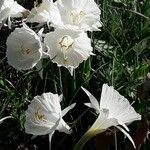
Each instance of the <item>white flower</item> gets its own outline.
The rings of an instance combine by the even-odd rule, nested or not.
[[[57,94],[53,94],[49,92],[50,93],[44,93],[40,96],[35,96],[28,108],[26,112],[26,116],[25,129],[26,133],[37,135],[53,134],[55,130],[57,130],[61,132],[66,132],[64,133],[70,134],[70,128],[65,122],[62,118],[67,112],[75,106],[75,104],[73,104],[62,110],[61,109],[60,103],[62,99],[62,95],[58,96]]]
[[[36,33],[27,26],[24,24],[22,28],[16,28],[9,36],[7,40],[7,49],[6,54],[8,61],[9,64],[15,68],[19,70],[25,70],[33,68],[39,61],[41,59],[42,55],[42,47],[40,39]]]
[[[46,44],[49,48],[49,54],[51,60],[52,58],[52,62],[57,63],[58,66],[63,66],[69,69],[72,68],[74,69],[79,66],[80,62],[81,63],[89,57],[92,53],[92,48],[90,43],[90,39],[88,38],[86,33],[82,32],[74,31],[67,29],[57,29],[53,32],[51,32],[45,35],[45,42]]]
[[[42,0],[42,3],[38,6],[32,9],[30,13],[27,18],[27,21],[30,22],[35,22],[39,23],[48,22],[52,22],[53,19],[53,23],[54,22],[58,20],[59,22],[61,19],[59,14],[58,9],[55,4],[52,0]]]
[[[55,25],[58,26],[66,26],[72,29],[82,30],[87,31],[89,31],[100,30],[97,28],[101,27],[100,16],[101,12],[97,5],[94,1],[95,0],[58,0],[57,3],[58,9],[59,7],[59,12],[61,16],[62,22],[57,22],[60,23]]]
[[[119,124],[123,125],[125,128],[125,124],[131,123],[131,122],[135,120],[140,120],[142,116],[135,112],[134,108],[132,107],[127,99],[121,95],[111,86],[110,87],[106,84],[104,84],[102,88],[102,92],[100,101],[100,105],[98,102],[95,97],[91,94],[85,89],[84,90],[89,97],[91,103],[85,104],[93,108],[98,112],[100,113],[103,109],[108,110],[109,110],[109,118],[115,118],[117,119]]]
[[[13,0],[1,0],[0,3],[0,22],[1,22],[9,17],[22,17],[23,15],[22,13],[26,11],[26,9],[24,8],[15,1]]]
[[[116,127],[124,133],[130,140],[133,144],[135,146],[133,141],[129,134],[125,131],[129,131],[128,127],[125,125],[132,122],[136,120],[141,120],[141,115],[135,112],[134,108],[132,107],[126,98],[121,95],[111,86],[110,87],[106,84],[104,84],[102,88],[102,92],[100,101],[100,105],[96,99],[90,92],[83,88],[83,89],[88,96],[91,102],[92,103],[86,103],[86,105],[92,108],[94,108],[99,115],[97,119],[90,129],[87,131],[89,134],[93,134],[95,135],[100,133],[108,129],[109,127],[114,126]],[[120,127],[121,125],[123,127]],[[120,126],[118,126],[119,124]],[[125,128],[126,130],[124,130]]]

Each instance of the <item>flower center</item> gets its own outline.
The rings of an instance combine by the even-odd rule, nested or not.
[[[61,51],[63,54],[64,58],[64,62],[66,62],[68,57],[67,58],[68,53],[72,50],[74,42],[74,40],[72,39],[73,38],[67,35],[63,36],[62,38],[60,38],[59,42],[59,46],[61,50]]]
[[[23,51],[28,55],[32,50],[28,48],[27,48]]]
[[[28,48],[23,48],[25,47],[21,46],[21,51],[23,55],[29,55],[32,51],[32,49]]]
[[[39,107],[35,113],[34,112],[35,117],[37,120],[41,120],[44,119],[44,115],[40,109]]]
[[[78,25],[82,20],[85,15],[85,12],[84,11],[74,10],[72,11],[71,11],[69,15],[69,19],[70,23],[74,25]]]

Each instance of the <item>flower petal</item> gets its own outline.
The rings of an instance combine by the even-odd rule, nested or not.
[[[27,18],[27,22],[35,22],[39,23],[46,22],[44,23],[49,22],[53,22],[55,23],[60,22],[61,19],[59,13],[58,14],[58,9],[55,3],[54,4],[52,0],[48,1],[50,0],[42,0],[42,3],[38,6],[32,9],[30,13]]]
[[[138,114],[130,104],[128,100],[123,96],[121,95],[111,86],[110,87],[106,84],[104,84],[102,88],[102,91],[100,103],[100,109],[106,108],[104,109],[109,109],[110,113],[110,118],[114,118],[119,119],[117,120],[123,123],[129,123],[135,120],[139,120],[141,119],[141,115]]]
[[[60,122],[60,117],[55,123],[49,124],[43,124],[45,125],[41,124],[38,124],[32,121],[28,118],[26,118],[26,121],[24,127],[25,125],[25,132],[29,134],[38,135],[52,134],[56,129]]]
[[[67,134],[71,134],[70,128],[62,118],[61,120],[58,126],[57,125],[57,129],[59,132],[63,132]]]
[[[94,123],[88,131],[89,132],[90,132],[95,135],[100,133],[103,132],[109,128],[109,127],[118,125],[118,123],[117,119],[113,118],[108,118],[109,114],[109,111],[107,110],[102,110],[99,115],[95,122]]]
[[[100,113],[100,109],[99,104],[97,100],[89,91],[82,87],[81,87],[87,95],[89,97],[91,104],[91,106],[90,104],[91,108],[93,108],[98,112]],[[87,107],[89,105],[88,103]]]
[[[22,17],[23,15],[22,13],[26,11],[28,11],[16,2],[17,1],[11,0],[1,0],[0,3],[0,22],[4,21],[3,20],[8,18],[8,16],[13,17]]]
[[[68,112],[69,111],[75,107],[76,103],[74,103],[72,104],[66,108],[62,110],[62,116],[65,116]]]
[[[133,144],[134,148],[136,148],[135,145],[135,144],[132,138],[125,130],[118,126],[115,127],[118,128],[123,134],[124,132],[124,135],[128,137],[128,138],[131,142]]]
[[[62,93],[59,97],[59,102],[62,102],[63,98],[63,94]]]

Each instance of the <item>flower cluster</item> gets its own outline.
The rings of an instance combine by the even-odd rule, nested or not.
[[[43,58],[41,54],[44,52],[44,47],[41,46],[46,44],[47,50],[47,54],[51,60],[59,66],[67,67],[72,75],[74,69],[78,67],[80,63],[81,63],[85,60],[87,60],[90,55],[93,55],[92,50],[93,50],[90,39],[87,35],[86,31],[92,31],[99,30],[99,27],[101,27],[100,16],[100,10],[94,1],[95,0],[87,0],[79,2],[78,0],[59,0],[55,2],[47,0],[43,0],[43,2],[38,6],[32,9],[27,17],[26,22],[46,23],[49,25],[51,22],[51,26],[54,27],[54,31],[43,34],[41,32],[41,35],[37,34],[24,24],[22,28],[17,28],[12,32],[7,41],[7,53],[8,63],[15,68],[19,70],[25,70],[33,68],[39,61]],[[8,17],[8,15],[13,17],[14,12],[10,10],[10,14],[6,13]],[[20,13],[24,10],[18,9],[17,13]],[[17,41],[15,44],[12,39],[16,39]],[[13,7],[13,4],[10,4],[10,8]],[[6,5],[4,4],[6,3],[2,4],[2,8]],[[42,37],[44,37],[44,41],[42,41]],[[18,58],[17,61],[14,57]]]
[[[51,0],[43,0],[41,4],[32,9],[26,19],[23,20],[21,28],[16,28],[9,36],[6,43],[7,45],[6,57],[7,55],[8,64],[20,71],[31,69],[34,67],[38,67],[38,65],[43,58],[48,58],[59,67],[62,66],[68,69],[72,76],[74,70],[84,61],[86,61],[93,53],[93,48],[91,45],[91,41],[86,32],[99,31],[102,24],[100,20],[100,16],[101,12],[94,0],[57,0],[55,3]],[[80,150],[85,143],[81,141],[88,141],[83,138],[88,139],[108,129],[109,127],[114,126],[123,132],[130,140],[134,144],[133,140],[128,133],[129,129],[126,125],[135,120],[140,120],[141,116],[137,113],[135,111],[126,98],[122,96],[111,86],[103,84],[100,104],[92,94],[83,88],[83,89],[88,96],[91,102],[84,105],[95,109],[98,116],[95,122],[75,147],[75,150]],[[55,94],[48,92],[50,93],[44,93],[40,96],[35,96],[31,102],[26,112],[25,131],[30,134],[37,135],[43,135],[48,134],[52,136],[56,130],[70,134],[71,132],[70,128],[63,119],[63,116],[70,110],[74,108],[75,103],[62,110],[60,104],[63,98],[62,95]],[[10,23],[10,17],[23,17],[23,12],[28,11],[13,0],[2,0],[0,3],[0,23],[4,22],[8,18]],[[39,23],[39,28],[35,31],[26,24],[30,24],[35,23]],[[47,24],[48,28],[52,27],[54,31],[45,31],[43,34],[44,28],[39,29],[43,24]],[[86,138],[87,134],[89,138]]]

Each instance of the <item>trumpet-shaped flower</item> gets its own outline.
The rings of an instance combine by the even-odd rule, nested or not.
[[[49,32],[51,33],[46,34],[45,38],[45,42],[46,44],[49,48],[49,55],[52,60],[52,62],[57,63],[58,66],[63,66],[69,69],[74,69],[79,66],[79,64],[88,58],[92,53],[92,48],[90,43],[90,39],[88,38],[86,33],[82,32],[74,31],[67,29],[57,29],[53,32]]]
[[[104,84],[102,88],[102,92],[100,101],[100,105],[98,102],[95,97],[90,94],[85,88],[84,90],[89,97],[91,103],[87,103],[86,105],[95,109],[99,113],[104,109],[109,111],[109,118],[116,118],[118,121],[118,123],[128,130],[126,124],[130,123],[135,120],[140,120],[142,116],[135,112],[134,108],[132,107],[127,99],[121,95],[111,86],[110,87],[106,84]]]
[[[57,3],[58,9],[59,7],[59,12],[61,16],[61,22],[59,21],[60,24],[56,24],[56,26],[66,26],[72,29],[82,30],[87,31],[89,31],[100,30],[97,28],[101,27],[100,16],[101,12],[97,4],[93,1],[95,0],[58,0]]]
[[[62,99],[62,95],[58,96],[59,95],[55,94],[48,92],[50,93],[44,93],[40,96],[35,96],[28,108],[26,112],[26,116],[25,129],[26,133],[32,134],[35,135],[43,135],[47,134],[51,135],[53,134],[55,130],[57,130],[61,132],[66,132],[64,133],[70,134],[70,128],[65,122],[62,117],[71,109],[76,105],[74,103],[63,110],[61,110],[61,108],[60,103]]]
[[[27,18],[27,21],[30,22],[35,22],[39,23],[48,22],[56,22],[56,24],[58,23],[55,21],[60,21],[61,19],[60,15],[59,14],[58,7],[57,9],[55,2],[54,4],[52,0],[42,0],[42,3],[38,6],[32,9],[30,13]]]
[[[91,102],[92,103],[86,103],[86,105],[90,107],[95,109],[98,114],[99,114],[98,117],[94,123],[91,127],[85,134],[81,140],[79,142],[75,148],[75,150],[80,150],[85,143],[84,139],[88,140],[95,135],[100,133],[103,132],[109,128],[109,127],[114,126],[123,132],[129,139],[132,143],[135,148],[135,145],[132,139],[128,133],[127,134],[126,130],[129,131],[128,127],[125,125],[132,122],[136,120],[141,120],[141,115],[135,112],[134,108],[132,107],[126,98],[121,95],[111,86],[110,87],[106,84],[104,84],[102,88],[102,92],[100,101],[100,105],[99,103],[96,99],[90,92],[83,88],[83,89],[88,96]]]
[[[6,54],[8,61],[9,64],[15,68],[19,70],[25,70],[33,68],[39,61],[41,59],[42,55],[42,45],[39,36],[32,30],[26,25],[24,24],[22,28],[16,28],[9,36],[7,40],[7,49]]]
[[[9,17],[22,17],[23,15],[22,13],[26,11],[26,9],[24,8],[15,1],[13,0],[1,0],[0,3],[0,22],[4,21],[3,20],[8,18]]]

